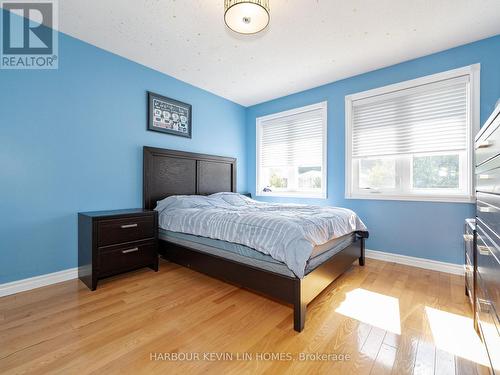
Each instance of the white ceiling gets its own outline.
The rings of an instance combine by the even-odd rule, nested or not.
[[[390,65],[498,34],[500,34],[500,0],[270,0],[271,22],[267,30],[255,36],[240,36],[228,30],[223,21],[223,0],[60,0],[59,29],[65,33],[239,103],[247,106]]]

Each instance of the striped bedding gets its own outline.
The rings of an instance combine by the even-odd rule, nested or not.
[[[218,193],[208,196],[172,196],[158,202],[156,209],[159,213],[159,225],[161,229],[206,237],[241,244],[257,250],[285,264],[297,277],[302,278],[308,261],[315,246],[323,244],[335,238],[357,231],[366,231],[365,225],[353,211],[344,208],[315,206],[294,204],[282,204],[259,202],[237,193]]]

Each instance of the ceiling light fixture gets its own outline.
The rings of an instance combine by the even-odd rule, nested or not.
[[[266,28],[269,22],[270,16],[269,0],[225,0],[224,5],[224,19],[227,26],[232,30],[238,33],[245,34],[254,34],[259,32]]]

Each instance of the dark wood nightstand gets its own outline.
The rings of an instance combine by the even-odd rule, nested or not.
[[[78,214],[78,276],[91,290],[95,290],[99,279],[143,267],[149,267],[158,272],[158,216],[156,211],[141,209],[127,209],[121,210],[86,212]]]

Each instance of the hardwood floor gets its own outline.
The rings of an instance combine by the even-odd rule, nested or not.
[[[164,261],[160,263],[160,272],[156,273],[146,269],[104,280],[95,292],[91,292],[77,280],[70,281],[0,299],[0,373],[61,374],[159,373],[274,374],[284,373],[309,374],[487,374],[485,353],[473,331],[470,309],[466,301],[462,277],[369,259],[365,268],[355,265],[309,305],[305,330],[299,334],[292,330],[292,308],[261,296]]]

